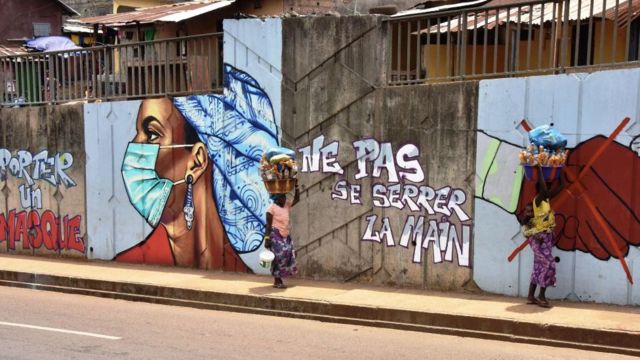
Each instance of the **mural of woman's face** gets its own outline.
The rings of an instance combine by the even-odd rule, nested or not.
[[[186,179],[188,175],[192,175],[195,184],[208,166],[208,156],[204,144],[186,138],[186,121],[179,111],[175,108],[171,99],[167,98],[160,99],[148,99],[143,101],[140,106],[136,122],[136,135],[132,141],[136,143],[157,144],[160,148],[155,166],[156,171],[159,177],[170,180],[174,182]],[[181,215],[186,187],[183,183],[173,187],[162,217],[162,222],[167,222]],[[165,147],[174,145],[194,145],[187,147],[175,147],[171,148]]]
[[[146,221],[155,228],[146,240],[119,255],[122,261],[157,263],[172,263],[176,265],[242,271],[247,270],[237,252],[248,253],[261,249],[262,235],[257,229],[264,227],[264,215],[270,202],[263,185],[250,179],[259,179],[259,158],[255,158],[256,150],[278,146],[278,128],[269,98],[251,76],[225,65],[225,95],[195,95],[184,97],[145,100],[139,105],[136,121],[136,133],[125,151],[121,168],[124,185],[131,204]],[[228,121],[234,124],[223,133],[210,133],[209,130],[223,128]],[[253,270],[263,271],[256,262],[251,262]],[[184,182],[188,180],[194,181],[191,188]]]

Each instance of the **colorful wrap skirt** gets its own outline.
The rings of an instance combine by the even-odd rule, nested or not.
[[[289,277],[297,274],[298,270],[296,263],[294,246],[290,236],[284,238],[277,229],[272,228],[271,235],[271,250],[276,257],[272,263],[271,272],[274,277],[284,278],[285,277]]]
[[[552,232],[541,232],[528,237],[528,241],[534,254],[534,265],[531,277],[531,283],[535,284],[541,287],[555,286],[556,282],[556,266],[555,259],[552,253],[552,249],[554,245],[554,237]]]

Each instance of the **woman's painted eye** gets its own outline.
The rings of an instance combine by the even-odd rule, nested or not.
[[[159,138],[159,134],[153,131],[149,130],[148,133],[148,139],[151,143]]]

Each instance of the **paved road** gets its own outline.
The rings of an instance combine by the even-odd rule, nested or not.
[[[193,309],[15,288],[0,287],[0,359],[234,359],[434,359],[579,359],[584,360],[631,359],[631,357],[599,353],[414,332],[324,323],[313,321]]]

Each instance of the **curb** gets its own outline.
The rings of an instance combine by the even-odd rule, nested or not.
[[[122,283],[82,278],[65,277],[52,275],[0,270],[0,285],[126,300],[213,310],[286,317],[327,322],[415,331],[548,346],[563,347],[636,356],[640,356],[640,334],[624,331],[580,328],[486,317],[422,312],[408,310],[341,304],[309,300],[283,298],[271,296],[223,293],[135,283]]]

